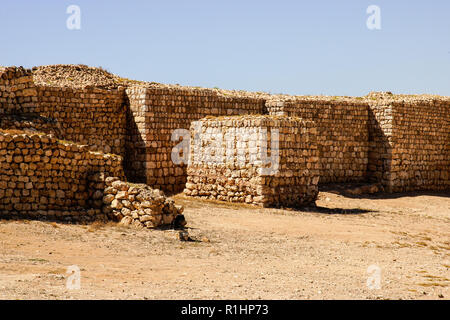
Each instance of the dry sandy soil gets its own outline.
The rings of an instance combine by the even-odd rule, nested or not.
[[[185,213],[192,242],[178,241],[178,230],[143,230],[112,224],[73,225],[36,221],[0,221],[0,298],[5,299],[257,299],[450,299],[450,194],[414,194],[352,198],[328,191],[320,193],[317,209],[299,211],[276,209],[262,209],[238,205],[188,199],[179,195],[174,198],[186,207]],[[76,265],[81,269],[81,290],[66,289],[67,266]],[[381,268],[381,288],[370,290],[367,285],[368,269],[372,264]]]

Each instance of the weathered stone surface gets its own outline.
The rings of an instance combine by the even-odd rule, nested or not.
[[[236,93],[222,93],[216,90],[193,88],[158,86],[147,84],[128,87],[126,91],[130,105],[129,118],[133,119],[133,123],[128,125],[132,128],[131,135],[127,142],[127,149],[132,151],[126,160],[125,169],[127,176],[136,181],[143,182],[153,187],[169,193],[181,191],[184,189],[187,177],[186,170],[187,163],[176,164],[171,161],[173,148],[180,141],[172,141],[172,134],[174,130],[181,129],[189,130],[192,122],[207,116],[221,116],[247,114],[262,114],[264,107],[264,99]]]
[[[450,190],[450,102],[449,98],[426,96],[422,97],[406,96],[401,99],[391,95],[374,96],[370,103],[371,125],[369,129],[372,138],[369,155],[368,176],[372,182],[381,182],[385,192],[400,192],[420,190]]]
[[[142,226],[148,228],[158,227],[164,225],[172,225],[175,220],[179,222],[178,226],[185,226],[184,218],[181,213],[183,212],[183,207],[175,204],[173,200],[165,197],[163,193],[159,190],[155,190],[146,185],[134,185],[115,179],[106,179],[106,191],[114,185],[114,189],[119,187],[122,191],[116,193],[104,194],[103,202],[111,211],[114,218],[127,225],[132,224],[136,226]]]
[[[319,170],[320,166],[316,141],[317,131],[313,122],[295,118],[272,116],[242,116],[236,117],[207,118],[194,123],[191,128],[191,136],[197,135],[198,141],[192,140],[191,149],[191,163],[187,169],[188,177],[185,192],[188,195],[208,199],[214,199],[232,202],[244,202],[264,206],[301,206],[315,201],[318,193]],[[175,206],[171,201],[166,207]]]
[[[101,70],[84,66],[46,66],[31,70],[13,67],[0,67],[0,129],[7,129],[0,136],[0,215],[52,216],[67,219],[88,219],[110,215],[120,217],[122,211],[133,216],[133,225],[159,225],[168,211],[183,211],[168,200],[158,188],[171,193],[184,189],[187,195],[228,201],[274,205],[307,203],[313,196],[312,187],[320,183],[370,180],[380,189],[388,192],[422,190],[450,190],[450,98],[430,95],[413,96],[373,93],[365,97],[292,96],[193,88],[129,81],[118,78]],[[234,163],[219,167],[207,163],[203,169],[193,167],[188,182],[186,164],[172,163],[172,155],[182,151],[174,148],[180,141],[174,133],[174,129],[188,129],[192,122],[208,116],[215,117],[264,114],[283,117],[284,143],[282,176],[266,176],[260,163],[244,159],[245,166]],[[248,134],[243,134],[242,145],[235,147],[251,155],[257,154],[261,148]],[[290,115],[315,122],[315,126],[303,132],[301,126],[287,120]],[[130,180],[145,182],[155,189],[125,184],[122,164]],[[138,219],[147,209],[156,220],[142,222]],[[112,200],[120,200],[121,211],[113,215]],[[240,128],[231,118],[221,128]],[[249,127],[262,128],[263,122],[254,122]],[[373,189],[360,191],[372,193]]]
[[[19,214],[23,216],[36,216],[38,212],[46,212],[46,216],[63,216],[72,220],[89,220],[97,218],[103,218],[102,207],[104,185],[102,181],[104,174],[123,177],[122,161],[121,157],[92,152],[79,145],[73,143],[63,142],[50,135],[32,133],[4,131],[0,130],[0,215]]]
[[[305,97],[287,97],[282,99],[275,97],[265,102],[269,114],[274,115],[299,117],[305,120],[311,120],[315,122],[317,127],[317,142],[320,167],[320,183],[364,181],[367,174],[367,163],[369,147],[368,124],[369,119],[368,104],[362,100],[339,98],[333,99],[317,97],[313,98]]]

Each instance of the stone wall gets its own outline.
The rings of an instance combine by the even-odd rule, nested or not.
[[[449,190],[449,98],[428,95],[418,96],[393,95],[389,93],[376,93],[362,98],[311,96],[273,96],[266,94],[163,85],[120,80],[103,70],[81,66],[66,66],[63,73],[60,66],[37,68],[35,73],[21,67],[0,67],[0,128],[14,130],[24,130],[28,133],[39,132],[50,134],[57,138],[87,145],[89,149],[123,156],[126,175],[130,181],[146,183],[151,186],[172,193],[182,191],[187,180],[186,164],[173,164],[172,155],[175,146],[189,138],[189,132],[179,131],[189,129],[192,122],[208,116],[227,116],[259,114],[300,117],[305,120],[315,121],[317,128],[321,183],[364,181],[381,182],[387,191]]]
[[[124,156],[125,152],[126,128],[126,108],[124,102],[124,89],[114,89],[86,88],[82,89],[53,87],[37,87],[38,101],[38,106],[36,110],[41,116],[54,118],[60,125],[63,139],[86,145],[91,149]]]
[[[379,99],[371,104],[371,109],[377,120],[377,130],[382,133],[382,138],[375,144],[371,146],[371,155],[375,154],[376,163],[382,165],[370,167],[377,179],[381,178],[387,192],[400,192],[422,190],[450,190],[450,98],[422,98],[411,96],[406,96],[402,98]]]
[[[131,157],[127,161],[127,176],[133,177],[139,182],[144,182],[154,187],[170,193],[182,191],[186,182],[186,164],[173,164],[171,157],[172,149],[183,139],[172,141],[172,135],[176,129],[182,129],[189,130],[192,121],[198,120],[206,116],[212,116],[254,114],[261,114],[264,106],[264,100],[250,97],[241,97],[237,95],[225,95],[210,89],[170,88],[146,86],[148,87],[133,87],[127,89],[130,107],[130,114],[128,126],[131,133],[127,149]]]
[[[388,190],[388,186],[390,179],[391,167],[392,145],[393,122],[392,107],[388,105],[378,105],[375,103],[371,103],[369,110],[369,149],[368,158],[367,177],[370,182],[379,182]]]
[[[281,100],[277,98],[267,101],[266,106],[268,114],[300,117],[306,120],[312,120],[316,122],[318,130],[318,147],[321,166],[320,177],[320,183],[362,181],[366,179],[367,173],[369,144],[368,131],[368,105],[363,101],[342,97],[337,98],[329,97],[296,97]]]
[[[88,87],[81,88],[55,87],[34,84],[31,70],[13,67],[0,68],[0,115],[12,115],[18,117],[28,117],[28,127],[37,130],[41,127],[43,132],[50,133],[47,122],[42,122],[43,118],[51,119],[55,123],[54,127],[58,127],[59,134],[58,138],[83,144],[88,145],[90,149],[121,155],[125,155],[126,125],[126,109],[124,88],[116,88],[107,89]],[[10,123],[0,125],[0,128],[14,128]],[[33,125],[33,117],[36,121]]]
[[[41,71],[38,86],[34,83],[31,71],[23,68],[0,68],[0,218],[40,218],[71,221],[90,221],[98,219],[110,219],[146,227],[156,227],[164,225],[181,226],[185,224],[181,206],[176,206],[173,200],[165,197],[162,191],[152,189],[145,185],[131,185],[125,182],[122,155],[129,154],[129,162],[139,164],[141,159],[146,161],[146,149],[142,151],[143,158],[133,158],[133,153],[140,154],[133,149],[125,150],[127,140],[141,139],[141,132],[133,130],[140,121],[139,116],[131,111],[129,99],[123,87],[117,87],[112,83],[106,88],[75,84],[71,86],[72,78],[63,78],[64,86],[49,86],[62,81],[56,74],[51,83],[45,83],[47,69]],[[109,197],[115,198],[109,203]],[[93,80],[88,77],[87,82]]]
[[[34,109],[38,103],[37,92],[33,83],[31,70],[20,67],[0,67],[0,116],[7,114],[22,114],[35,113]]]
[[[314,122],[290,117],[264,116],[242,116],[232,117],[206,118],[194,123],[191,128],[191,136],[196,138],[191,140],[191,154],[190,163],[187,170],[188,176],[185,193],[190,196],[234,202],[242,202],[264,206],[300,206],[314,202],[317,196],[320,167],[317,145],[317,131]]]
[[[146,183],[146,167],[147,151],[150,152],[156,153],[150,142],[145,143],[148,132],[149,133],[146,116],[149,109],[149,105],[146,105],[147,97],[147,88],[135,86],[126,89],[127,105],[126,123],[127,125],[125,151],[125,158],[124,165],[127,178],[131,181],[141,183]]]
[[[102,214],[101,210],[104,185],[103,181],[105,176],[114,176],[123,177],[122,157],[88,151],[88,147],[60,141],[51,136],[40,134],[29,134],[0,131],[0,217],[14,217],[25,218],[44,217],[50,219],[81,220],[90,220],[100,218]]]

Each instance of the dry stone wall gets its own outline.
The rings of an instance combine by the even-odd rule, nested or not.
[[[127,166],[127,175],[134,177],[140,182],[146,182],[147,184],[170,193],[182,191],[186,182],[186,164],[174,164],[171,159],[172,149],[183,139],[172,141],[172,136],[175,130],[184,128],[188,132],[192,121],[198,120],[206,116],[217,116],[255,114],[261,114],[264,106],[264,100],[256,98],[244,97],[231,95],[227,96],[208,89],[166,88],[146,86],[148,87],[128,88],[127,93],[129,97],[130,105],[131,121],[128,125],[131,131],[131,136],[127,149],[130,150],[131,157]]]
[[[104,186],[102,181],[104,176],[114,176],[123,177],[122,157],[88,151],[88,147],[60,141],[51,136],[40,134],[19,134],[6,131],[0,131],[0,216],[5,217],[43,217],[51,219],[80,220],[88,220],[101,218],[102,199]]]
[[[318,130],[318,147],[321,166],[320,177],[320,183],[362,181],[366,179],[367,171],[369,146],[368,133],[368,108],[367,104],[356,99],[336,98],[310,98],[304,97],[280,100],[274,99],[267,101],[266,106],[268,113],[274,115],[295,116],[307,120],[312,120],[316,122]]]
[[[24,114],[35,113],[34,109],[38,102],[37,92],[34,85],[32,77],[31,70],[20,67],[0,67],[0,116],[8,114]]]
[[[54,118],[60,125],[61,132],[64,139],[86,145],[91,149],[124,156],[125,152],[126,128],[126,108],[124,104],[124,89],[117,89],[109,90],[98,88],[87,88],[81,89],[75,88],[45,87],[41,86],[36,88],[39,102],[36,110],[41,116]]]
[[[151,142],[146,143],[148,133],[149,133],[146,116],[149,109],[148,103],[146,105],[147,93],[147,88],[135,86],[133,87],[127,88],[126,93],[128,107],[126,116],[127,130],[125,148],[125,159],[124,163],[126,175],[130,181],[141,183],[146,183],[146,167],[147,151],[152,151],[151,146]],[[154,148],[152,153],[155,153]]]
[[[390,136],[390,148],[388,156],[390,164],[385,184],[388,192],[399,192],[419,190],[450,190],[450,99],[412,99],[402,101],[396,100],[385,103],[392,114],[392,124],[383,127],[386,136]]]
[[[34,124],[27,124],[28,128],[36,129],[41,128],[44,133],[55,133],[54,128],[58,128],[59,138],[87,145],[93,150],[98,150],[123,156],[125,152],[126,128],[126,118],[125,89],[121,87],[117,88],[106,89],[91,87],[76,88],[66,87],[53,87],[42,85],[35,85],[31,70],[13,67],[0,68],[0,115],[10,115],[18,117],[35,118]],[[51,131],[47,122],[42,121],[44,118],[52,119],[55,124]],[[15,128],[11,124],[1,123],[0,128]],[[16,124],[15,129],[21,126]]]
[[[189,196],[235,202],[242,202],[264,206],[301,206],[314,202],[317,196],[320,167],[317,145],[317,131],[314,122],[297,118],[268,116],[242,116],[232,117],[206,118],[194,123],[191,128],[191,135],[196,138],[191,140],[191,154],[190,163],[187,170],[188,176],[185,192]]]
[[[164,225],[181,226],[185,224],[182,209],[160,191],[144,185],[123,188],[125,177],[121,155],[129,154],[130,163],[140,163],[140,158],[132,158],[133,149],[126,151],[127,140],[134,140],[132,130],[139,121],[139,115],[131,112],[129,99],[123,87],[114,86],[108,78],[106,89],[87,85],[80,86],[77,82],[70,86],[73,79],[54,74],[46,68],[38,70],[38,86],[34,83],[31,71],[23,68],[0,68],[0,218],[40,218],[71,221],[90,221],[100,219],[114,219],[126,224],[132,224],[147,227],[156,227]],[[91,75],[83,78],[86,83],[95,82],[96,70],[91,70]],[[77,69],[69,68],[70,74],[79,76]],[[51,86],[63,81],[65,87]],[[142,132],[135,131],[138,140]],[[146,160],[145,148],[141,155]],[[111,186],[111,181],[121,185]],[[107,202],[112,195],[115,200]]]
[[[0,67],[0,128],[9,130],[9,138],[20,130],[28,137],[42,137],[71,141],[84,146],[72,147],[83,153],[84,161],[95,161],[87,150],[116,154],[124,157],[123,165],[128,181],[143,183],[170,193],[182,191],[187,181],[186,163],[173,163],[172,153],[180,142],[189,145],[190,134],[188,130],[193,122],[209,116],[220,117],[267,114],[286,118],[286,123],[279,122],[281,118],[264,118],[268,126],[303,130],[305,124],[314,121],[316,126],[317,142],[308,142],[313,154],[307,152],[301,139],[298,149],[289,145],[289,152],[303,152],[310,158],[317,151],[318,162],[314,164],[314,170],[318,170],[321,183],[363,181],[381,182],[386,191],[449,190],[450,154],[450,98],[435,96],[406,96],[374,93],[362,98],[341,97],[273,96],[267,94],[163,85],[133,81],[116,77],[103,70],[81,66],[48,66],[30,70],[19,67]],[[222,198],[231,201],[242,201],[243,194],[247,194],[244,201],[261,204],[278,202],[299,204],[299,199],[272,199],[268,193],[254,195],[255,190],[236,191],[234,185],[226,186],[226,194],[211,192],[200,196]],[[285,187],[276,179],[257,176],[256,184],[259,189]],[[105,175],[86,178],[90,190],[102,191]],[[215,130],[232,130],[220,118],[204,123]],[[205,192],[212,184],[195,181],[200,190],[186,187],[187,193]],[[90,194],[85,198],[95,210],[105,206],[101,198],[92,199]],[[12,150],[0,148],[0,157],[10,158]],[[206,165],[201,174],[193,170],[190,180],[201,176],[204,170],[215,170]],[[256,121],[249,126],[247,118],[245,125],[237,124],[238,128],[257,128]],[[227,179],[237,174],[233,168],[224,175]],[[56,155],[53,161],[70,161]],[[17,192],[27,194],[21,183]],[[76,177],[76,168],[69,172]],[[300,195],[310,192],[300,189]],[[294,120],[297,116],[306,121]],[[21,163],[12,161],[14,167]],[[23,165],[28,165],[28,156]],[[10,208],[11,203],[3,202]],[[27,179],[36,179],[30,175]]]

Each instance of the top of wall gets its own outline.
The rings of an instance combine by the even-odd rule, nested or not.
[[[333,103],[342,104],[358,104],[381,105],[386,105],[402,103],[412,104],[427,103],[433,103],[437,101],[448,103],[450,103],[450,96],[443,96],[426,94],[416,95],[394,94],[387,92],[372,92],[367,95],[362,97],[340,96],[289,96],[271,95],[267,102],[268,106],[286,103],[290,104],[314,102],[318,103],[335,104]]]
[[[100,68],[91,67],[84,65],[51,65],[47,66],[41,66],[32,68],[33,79],[34,83],[39,86],[58,87],[67,87],[76,89],[80,89],[88,87],[94,87],[110,89],[114,89],[118,87],[114,75]]]
[[[366,103],[374,105],[385,105],[393,103],[408,103],[412,104],[421,103],[433,103],[437,101],[441,101],[445,103],[450,103],[450,97],[444,96],[423,94],[419,95],[410,95],[394,94],[387,92],[374,92],[362,97],[336,96],[290,95],[280,94],[276,95],[263,92],[252,92],[240,90],[227,90],[215,88],[207,88],[165,84],[133,80],[121,77],[113,74],[101,68],[91,67],[84,65],[67,65],[51,65],[35,67],[32,70],[21,67],[4,67],[0,66],[0,78],[14,74],[21,76],[32,75],[35,85],[43,87],[57,87],[80,89],[90,88],[116,89],[120,87],[131,87],[138,88],[155,89],[155,91],[179,94],[187,93],[198,96],[215,96],[231,98],[249,98],[267,100],[269,104],[280,102],[318,102],[331,103],[336,102],[340,103],[357,104]]]
[[[433,103],[438,102],[450,103],[450,96],[445,96],[426,94],[409,95],[403,94],[395,94],[383,92],[373,92],[362,98],[371,104],[376,105],[383,105],[404,103],[409,104],[429,104]]]

